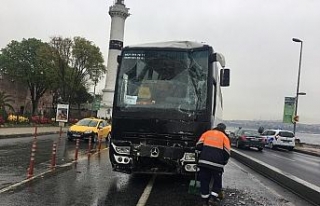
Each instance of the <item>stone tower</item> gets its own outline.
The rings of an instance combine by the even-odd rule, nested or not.
[[[113,5],[109,7],[109,14],[111,17],[111,26],[110,33],[109,48],[107,64],[107,69],[105,85],[103,91],[103,96],[101,104],[100,109],[97,114],[97,117],[110,118],[112,113],[112,109],[114,93],[116,79],[117,63],[117,57],[120,53],[123,46],[124,30],[125,22],[126,18],[130,15],[129,12],[129,8],[126,8],[125,3],[124,5],[124,0],[116,0]]]

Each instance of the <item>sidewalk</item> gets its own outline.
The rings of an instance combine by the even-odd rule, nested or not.
[[[35,130],[37,132],[37,136],[42,135],[51,134],[55,134],[60,132],[60,127],[55,126],[49,127],[44,127],[38,126],[40,127],[19,127],[13,128],[15,127],[9,128],[0,128],[0,139],[9,138],[21,137],[32,136],[35,134]],[[61,130],[61,132],[65,133],[68,129],[68,127],[62,127]]]

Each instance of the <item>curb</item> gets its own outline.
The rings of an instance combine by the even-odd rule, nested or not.
[[[18,138],[23,137],[30,137],[34,136],[34,133],[26,133],[22,134],[16,134],[4,135],[0,135],[0,139]],[[54,134],[59,134],[59,131],[55,131],[51,132],[41,132],[37,133],[37,136],[47,135]],[[67,132],[63,131],[62,130],[62,134]]]
[[[320,205],[320,187],[307,182],[297,177],[290,174],[286,173],[281,170],[249,156],[236,150],[232,149],[231,152],[231,156],[240,162],[244,164],[263,175],[269,178],[293,192],[301,197],[306,200],[313,204]]]

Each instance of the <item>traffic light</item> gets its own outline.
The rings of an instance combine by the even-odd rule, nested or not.
[[[293,122],[299,122],[299,116],[297,114],[295,117],[294,115]]]

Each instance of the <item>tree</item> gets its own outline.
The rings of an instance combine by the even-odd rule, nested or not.
[[[88,93],[86,88],[83,86],[79,87],[74,93],[75,95],[73,99],[71,99],[75,102],[71,102],[77,105],[79,113],[80,115],[81,103],[88,102],[92,102],[93,100],[93,96],[92,96]]]
[[[7,47],[1,50],[0,59],[0,66],[6,74],[16,81],[18,81],[27,86],[30,92],[32,105],[32,114],[36,114],[39,100],[47,90],[52,84],[52,80],[51,75],[53,74],[54,62],[52,58],[52,53],[50,45],[39,40],[34,38],[30,38],[28,39],[24,39],[20,42],[16,41],[11,41],[7,46]]]
[[[6,108],[6,107],[12,109],[10,110],[14,111],[14,109],[12,105],[10,103],[14,101],[11,95],[7,94],[5,93],[7,92],[1,91],[0,94],[0,110],[2,110]]]
[[[1,91],[0,94],[0,117],[3,117],[5,120],[7,117],[7,115],[6,108],[12,109],[10,110],[14,111],[14,109],[12,105],[10,103],[14,101],[11,95],[6,94],[4,91]]]
[[[80,98],[76,95],[76,91],[80,91],[79,88],[84,87],[88,81],[96,81],[105,73],[106,69],[102,55],[99,48],[89,41],[84,38],[80,37],[74,37],[73,40],[67,38],[57,37],[53,37],[50,43],[54,50],[55,54],[55,61],[57,66],[57,70],[56,85],[55,93],[60,94],[55,98],[61,98],[61,101],[67,103],[74,102],[75,98],[78,102]]]

